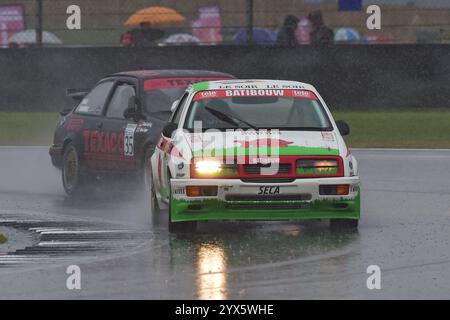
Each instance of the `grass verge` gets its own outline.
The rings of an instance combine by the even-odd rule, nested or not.
[[[58,113],[44,112],[0,112],[0,145],[48,145],[52,144],[53,134],[58,117]]]
[[[409,148],[450,148],[450,110],[440,110],[429,111],[420,110],[416,111],[395,111],[367,112],[355,111],[335,112],[333,118],[346,120],[350,125],[351,133],[346,139],[350,147]],[[50,145],[53,138],[53,133],[58,114],[47,112],[0,112],[0,145]]]
[[[395,148],[450,148],[450,110],[440,111],[422,111],[369,112],[337,112],[333,115],[336,120],[341,119],[346,120],[349,124],[351,129],[351,133],[346,139],[351,147]]]

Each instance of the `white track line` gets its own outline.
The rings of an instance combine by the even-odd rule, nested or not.
[[[42,227],[38,228],[30,228],[27,230],[32,231],[33,231],[37,233],[47,232],[62,231],[66,230],[67,229],[59,228],[47,228]]]
[[[47,235],[66,234],[93,234],[122,233],[130,233],[130,230],[63,230],[59,231],[45,231],[41,232],[41,235]]]
[[[100,243],[110,243],[112,242],[110,240],[100,241],[95,240],[97,241],[42,241],[38,243],[38,247],[56,247],[61,246],[65,248],[66,247],[75,247],[93,245],[97,245]],[[103,249],[108,248],[104,247],[106,248],[101,248]]]
[[[0,149],[48,149],[51,147],[49,146],[0,146]]]

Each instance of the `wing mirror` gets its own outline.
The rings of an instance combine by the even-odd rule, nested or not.
[[[170,138],[175,130],[177,130],[178,126],[178,125],[172,122],[168,122],[165,126],[162,131],[163,136]]]
[[[62,116],[65,116],[69,114],[72,110],[72,108],[67,108],[62,110],[58,113]]]
[[[350,134],[350,128],[348,124],[343,120],[338,120],[337,122],[336,120],[336,125],[339,131],[342,136],[346,136],[346,135]]]

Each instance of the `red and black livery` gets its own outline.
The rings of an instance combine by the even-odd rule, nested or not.
[[[90,90],[68,90],[68,95],[78,100],[78,105],[73,108],[62,111],[55,131],[53,144],[50,148],[50,154],[53,165],[61,169],[64,187],[65,191],[70,195],[75,193],[87,181],[89,176],[98,176],[102,174],[124,174],[141,173],[147,157],[149,159],[158,141],[161,131],[169,118],[172,104],[176,101],[189,85],[196,82],[212,80],[231,79],[235,77],[225,73],[211,71],[193,70],[141,70],[137,71],[122,72],[107,76],[101,80]]]

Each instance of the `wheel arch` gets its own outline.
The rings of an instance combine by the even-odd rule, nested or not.
[[[69,137],[65,139],[62,146],[61,151],[61,155],[64,155],[65,150],[68,145],[74,141]]]

